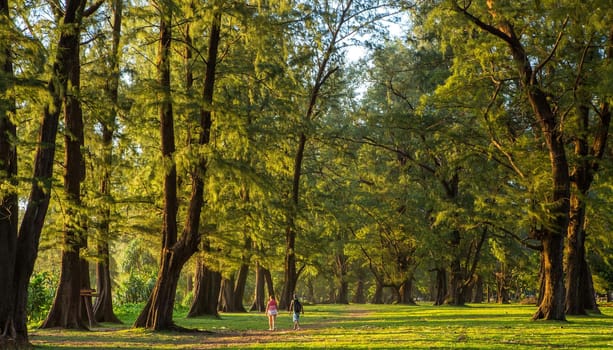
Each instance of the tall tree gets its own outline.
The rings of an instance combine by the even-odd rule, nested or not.
[[[120,59],[120,47],[122,20],[123,0],[112,0],[111,5],[112,20],[111,29],[112,44],[108,57],[108,73],[106,78],[108,82],[105,86],[105,94],[112,106],[105,117],[101,120],[102,134],[102,143],[103,165],[102,178],[100,182],[100,194],[104,198],[100,226],[100,234],[97,242],[98,260],[96,264],[96,282],[98,295],[93,311],[97,322],[120,322],[113,310],[112,285],[110,266],[110,246],[109,242],[111,238],[111,210],[109,200],[111,196],[111,182],[113,163],[113,140],[117,123],[116,116],[118,109],[118,95],[120,75],[119,63]]]
[[[206,158],[199,158],[195,161],[191,170],[191,193],[184,230],[179,240],[177,237],[177,169],[174,157],[175,147],[174,118],[171,91],[171,57],[173,9],[171,4],[159,3],[160,19],[157,69],[160,89],[159,106],[162,153],[165,162],[164,187],[164,214],[162,232],[162,252],[159,275],[152,293],[145,307],[135,322],[134,326],[160,330],[177,328],[172,319],[176,290],[181,270],[184,265],[198,249],[201,240],[200,233],[200,217],[204,201],[204,179],[207,169]],[[221,17],[221,9],[215,9],[209,35],[209,42],[202,94],[203,106],[200,110],[199,132],[197,143],[193,146],[201,147],[209,145],[212,122],[212,108],[217,58],[220,39]]]
[[[573,139],[575,159],[570,171],[572,189],[570,201],[570,211],[565,263],[566,283],[566,313],[574,315],[586,314],[586,310],[599,313],[596,302],[591,272],[586,259],[586,215],[587,199],[596,174],[600,168],[606,150],[610,124],[611,123],[610,94],[597,92],[601,83],[599,71],[611,63],[613,59],[613,26],[608,28],[606,26],[586,27],[583,33],[572,33],[579,37],[574,44],[580,46],[571,48],[582,52],[578,65],[574,89],[576,130],[576,135]],[[588,9],[581,10],[571,12],[574,21],[580,22],[585,21],[581,16],[591,16]]]
[[[299,273],[296,264],[296,239],[300,228],[298,224],[298,216],[301,211],[302,181],[305,157],[309,154],[308,143],[312,136],[309,128],[324,114],[326,101],[326,86],[329,80],[341,67],[343,49],[353,37],[367,26],[373,30],[378,19],[385,16],[386,5],[377,2],[345,0],[320,3],[309,3],[301,4],[301,10],[306,12],[305,27],[300,30],[300,36],[296,38],[298,50],[292,59],[305,65],[295,67],[295,75],[305,92],[297,92],[304,97],[304,103],[299,105],[299,109],[295,112],[298,116],[293,157],[291,184],[286,212],[285,239],[284,282],[280,298],[280,308],[288,308],[296,287]]]
[[[566,128],[567,117],[573,120],[580,114],[571,112],[583,105],[584,97],[574,100],[565,91],[581,91],[580,96],[586,96],[584,88],[594,93],[600,90],[585,84],[582,57],[591,35],[582,37],[576,33],[581,27],[601,33],[599,37],[608,36],[610,25],[590,24],[588,18],[575,18],[576,13],[599,12],[597,18],[606,18],[608,10],[594,2],[585,3],[565,2],[553,6],[547,3],[524,4],[493,1],[482,4],[471,2],[449,1],[441,3],[441,8],[451,10],[447,25],[440,28],[446,42],[450,43],[455,55],[463,57],[480,57],[480,61],[456,59],[454,63],[454,77],[448,81],[445,91],[471,85],[474,96],[483,96],[482,102],[474,101],[479,107],[489,133],[496,136],[491,139],[492,146],[505,160],[504,164],[515,174],[514,186],[507,186],[532,197],[532,207],[528,209],[532,221],[530,234],[540,242],[543,271],[540,303],[533,319],[564,320],[567,294],[564,282],[564,242],[569,230],[571,203],[572,168],[576,157],[569,157],[570,152],[565,148],[569,140],[575,138],[574,128]],[[541,162],[548,158],[550,169],[546,174],[537,171],[538,155],[543,155]],[[489,78],[485,80],[466,78],[473,68],[477,69],[475,77]],[[451,27],[470,31],[468,43],[465,33],[461,35]],[[487,85],[489,81],[489,97],[477,87]],[[528,150],[521,147],[526,141],[535,146]],[[526,154],[526,159],[520,159],[519,154]],[[537,148],[543,153],[531,153]],[[534,163],[526,163],[529,158]],[[591,97],[598,100],[602,97]]]

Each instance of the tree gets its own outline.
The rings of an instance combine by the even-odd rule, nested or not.
[[[159,7],[160,20],[157,70],[158,68],[160,129],[162,149],[165,164],[164,185],[164,214],[162,230],[162,252],[159,275],[152,293],[145,307],[135,322],[134,326],[160,330],[177,328],[172,319],[176,288],[182,267],[197,250],[201,240],[200,233],[200,217],[204,201],[204,179],[207,169],[206,158],[197,158],[194,162],[191,174],[191,195],[184,229],[180,239],[177,239],[177,169],[174,157],[175,147],[174,118],[171,91],[171,57],[173,8],[169,4],[161,3]],[[200,111],[198,140],[194,146],[203,147],[209,143],[212,123],[211,117],[218,49],[220,40],[221,13],[219,9],[214,12],[209,35],[209,42],[202,94],[204,104]]]
[[[539,306],[534,319],[564,320],[566,295],[563,269],[564,242],[569,227],[571,203],[571,167],[574,161],[566,149],[566,140],[572,138],[572,130],[561,127],[569,110],[573,112],[578,104],[561,91],[571,91],[581,74],[577,75],[582,49],[590,45],[576,45],[574,51],[568,44],[573,40],[584,40],[573,34],[573,29],[587,25],[585,19],[571,18],[571,14],[591,12],[579,7],[598,8],[595,3],[585,4],[565,3],[561,6],[552,7],[539,3],[529,10],[522,5],[490,1],[484,7],[470,2],[451,1],[442,3],[440,9],[449,9],[460,17],[448,17],[447,25],[441,28],[447,42],[451,43],[454,54],[463,57],[480,57],[479,62],[469,59],[464,61],[456,59],[454,65],[454,78],[448,80],[445,91],[470,84],[484,87],[490,82],[490,98],[486,97],[484,88],[479,94],[487,103],[479,103],[486,126],[497,133],[504,130],[508,139],[501,139],[499,134],[492,138],[492,143],[506,161],[506,165],[515,173],[514,184],[518,190],[533,189],[531,235],[540,242],[543,268],[542,287]],[[522,151],[519,141],[528,141],[549,158],[550,170],[547,175],[526,171],[537,164],[529,164],[518,158]],[[466,79],[468,71],[474,71],[478,77],[488,77],[489,80]],[[470,40],[466,42],[466,33],[461,34],[462,44],[455,40],[460,38],[459,32],[451,27],[469,31]],[[510,107],[521,112],[513,116],[503,112]],[[507,122],[505,130],[499,122]],[[529,175],[533,176],[531,183],[527,181]],[[473,27],[462,25],[469,22]],[[463,84],[455,79],[464,79]],[[530,151],[522,150],[528,156]],[[475,71],[471,66],[480,67]],[[497,130],[491,127],[498,124]]]
[[[343,50],[352,38],[363,30],[376,28],[377,20],[388,15],[384,12],[387,5],[376,2],[348,0],[309,4],[301,4],[300,9],[306,14],[303,28],[299,28],[294,32],[296,36],[297,50],[290,59],[301,64],[295,68],[293,74],[301,91],[296,91],[301,98],[300,108],[294,112],[298,116],[294,150],[291,180],[286,216],[285,239],[284,283],[280,298],[280,308],[288,308],[296,287],[299,273],[296,264],[296,240],[298,233],[297,217],[301,209],[301,185],[304,169],[304,161],[309,152],[307,145],[312,136],[309,127],[325,114],[326,106],[333,99],[326,99],[327,91],[326,86],[331,78],[342,66],[342,56]]]
[[[86,237],[84,228],[85,222],[81,209],[81,183],[85,177],[85,170],[83,157],[81,151],[84,142],[83,115],[80,98],[81,77],[80,36],[83,17],[92,14],[102,3],[101,1],[86,9],[86,0],[66,3],[65,12],[74,11],[75,21],[74,34],[66,45],[67,51],[61,64],[66,65],[68,89],[64,102],[65,150],[64,190],[66,209],[64,224],[64,232],[62,254],[62,267],[58,289],[51,309],[42,327],[87,328],[82,318],[80,290],[84,287],[89,288],[89,281],[88,270],[82,271],[81,267],[87,267],[87,263],[81,262],[80,251],[86,241]],[[63,10],[56,9],[58,18]]]
[[[98,295],[93,311],[97,322],[120,322],[113,310],[112,293],[112,283],[110,267],[110,251],[109,242],[111,238],[110,225],[112,220],[109,199],[111,195],[111,181],[113,162],[113,139],[117,125],[116,115],[119,103],[118,95],[120,75],[119,63],[120,57],[119,47],[120,48],[123,0],[114,0],[111,5],[112,19],[112,46],[108,56],[108,73],[105,93],[112,105],[106,117],[101,120],[102,134],[102,144],[103,162],[102,179],[100,183],[100,193],[106,200],[103,205],[100,226],[100,235],[97,241],[97,248],[98,260],[96,264],[97,288]]]

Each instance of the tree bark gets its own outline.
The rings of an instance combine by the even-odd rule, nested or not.
[[[254,292],[254,296],[252,304],[250,308],[250,311],[264,312],[266,308],[266,304],[265,300],[266,300],[264,291],[265,283],[264,273],[264,269],[258,261],[256,261],[255,275]]]
[[[435,277],[435,286],[434,305],[443,305],[445,301],[445,297],[447,294],[447,274],[446,269],[441,267],[435,269],[436,276]]]
[[[366,302],[364,281],[360,279],[360,280],[357,281],[354,296],[352,300],[353,303],[359,304],[363,304]]]
[[[347,280],[348,263],[347,262],[348,258],[344,253],[340,252],[341,253],[336,254],[335,264],[337,273],[338,286],[337,287],[337,292],[335,296],[335,303],[342,304],[349,304],[349,284]]]
[[[383,298],[383,284],[378,280],[376,280],[375,292],[372,298],[371,303],[374,304],[382,304],[384,303]]]
[[[416,305],[415,301],[413,297],[413,279],[409,278],[402,284],[398,290],[399,297],[398,302],[398,303],[408,305]]]
[[[114,313],[112,299],[112,282],[110,272],[110,263],[108,242],[98,242],[98,252],[100,261],[96,263],[97,289],[98,296],[93,307],[94,315],[96,321],[101,322],[122,323]]]
[[[218,308],[218,299],[220,294],[222,277],[220,272],[213,271],[206,267],[199,257],[197,264],[196,279],[194,297],[192,304],[188,313],[187,317],[196,317],[205,315],[209,315],[219,317]]]
[[[116,107],[118,103],[119,71],[119,49],[121,34],[123,0],[112,0],[112,7],[113,16],[112,21],[112,44],[110,56],[108,83],[105,91],[113,107],[102,123],[103,172],[100,187],[100,193],[106,198],[111,198],[111,179],[113,163],[113,138],[116,121]],[[95,320],[101,322],[121,323],[114,312],[112,298],[112,286],[110,269],[109,242],[111,238],[110,228],[111,216],[110,204],[105,202],[102,209],[100,228],[101,232],[97,245],[99,259],[96,263],[96,279],[98,296],[93,309]]]
[[[16,100],[12,98],[14,86],[14,75],[11,43],[7,40],[1,40],[0,45],[0,63],[3,79],[0,79],[0,182],[6,186],[0,199],[0,267],[0,317],[0,347],[4,344],[14,343],[16,339],[14,324],[15,299],[16,295],[14,285],[15,269],[17,262],[18,207],[17,182],[17,152],[16,143],[17,139],[16,126],[11,118],[16,110]],[[10,15],[8,5],[8,0],[0,0],[0,28],[10,28],[9,21]]]
[[[78,19],[76,33],[66,45],[68,49],[65,55],[62,64],[66,65],[67,77],[71,88],[65,96],[64,105],[64,123],[67,131],[65,137],[65,157],[64,188],[67,217],[64,224],[64,237],[63,242],[60,281],[52,307],[41,327],[46,328],[58,327],[67,328],[80,328],[87,329],[87,325],[81,317],[81,301],[80,290],[82,285],[81,276],[81,263],[79,254],[85,238],[85,232],[82,225],[81,202],[80,188],[85,174],[85,169],[81,149],[84,143],[83,132],[83,120],[80,100],[80,24],[86,1],[74,1],[75,13]]]
[[[233,308],[234,312],[247,312],[243,304],[244,293],[245,291],[247,279],[249,271],[249,266],[245,263],[241,265],[241,266],[238,272],[235,285],[233,290],[234,298]]]

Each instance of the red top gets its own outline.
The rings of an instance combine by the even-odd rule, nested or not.
[[[277,303],[275,299],[270,299],[267,305],[267,310],[270,311],[276,311],[277,309]]]

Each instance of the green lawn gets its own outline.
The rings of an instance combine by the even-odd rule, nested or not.
[[[430,349],[444,348],[469,349],[609,349],[613,348],[613,307],[601,307],[602,315],[576,317],[570,315],[567,322],[536,322],[529,320],[536,307],[529,305],[507,305],[473,304],[466,307],[451,307],[379,305],[354,305],[314,305],[305,307],[306,314],[302,318],[302,329],[298,331],[291,330],[291,317],[287,314],[280,314],[277,324],[278,330],[273,332],[268,331],[267,317],[260,313],[234,314],[223,314],[220,320],[208,318],[185,319],[183,312],[176,315],[176,322],[182,326],[209,331],[197,333],[151,332],[140,329],[131,329],[129,325],[135,314],[120,315],[128,324],[121,326],[106,324],[89,332],[61,330],[31,330],[31,340],[36,349],[199,349],[222,348],[255,349]]]

